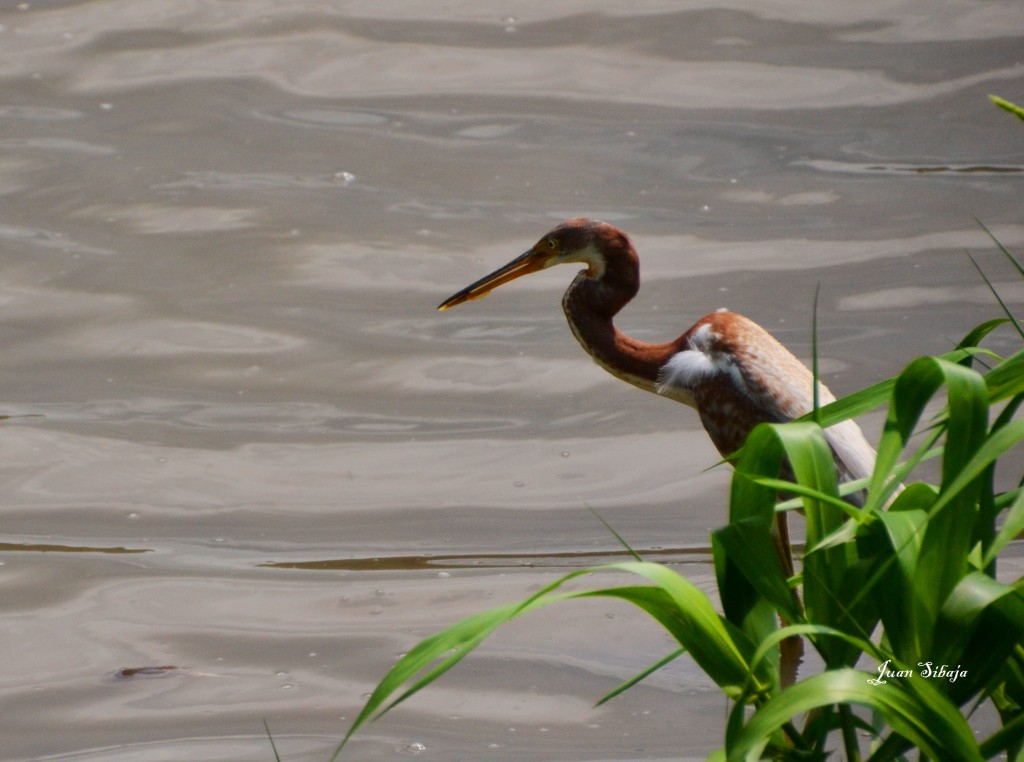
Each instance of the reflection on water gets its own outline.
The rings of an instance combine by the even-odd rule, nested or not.
[[[975,216],[1011,248],[1023,245],[1021,128],[986,99],[993,91],[1020,102],[1023,10],[1013,3],[823,3],[593,4],[351,3],[341,7],[255,0],[245,3],[96,0],[0,6],[0,344],[3,348],[0,644],[9,665],[0,680],[4,759],[272,759],[261,721],[267,719],[284,759],[326,760],[376,678],[420,637],[485,606],[520,599],[565,570],[619,557],[620,546],[586,509],[593,507],[644,554],[677,562],[708,590],[707,532],[720,523],[728,476],[689,409],[624,387],[588,361],[567,330],[558,304],[571,272],[540,273],[452,316],[434,311],[445,295],[516,256],[560,219],[585,214],[618,223],[633,235],[643,258],[644,287],[621,326],[643,340],[666,340],[721,305],[749,314],[806,358],[813,291],[820,284],[820,364],[839,393],[890,375],[910,356],[947,350],[971,326],[998,313],[962,250],[970,250],[1013,305],[1024,298]],[[631,611],[592,601],[516,623],[432,690],[355,739],[353,760],[432,753],[440,759],[673,759],[712,751],[725,708],[706,680],[684,659],[598,710],[590,702],[673,649],[666,636]],[[161,666],[167,679],[108,679],[117,672]]]
[[[459,554],[361,558],[308,561],[272,562],[260,564],[269,568],[311,570],[382,571],[397,570],[446,569],[460,569],[468,567],[493,568],[508,568],[539,567],[549,569],[562,567],[577,568],[634,559],[634,554],[628,550],[614,551],[574,551],[562,553],[529,553],[474,555]],[[691,549],[641,549],[644,560],[668,565],[679,564],[687,554],[701,554],[708,563],[711,552],[710,547]]]
[[[15,543],[0,543],[0,552],[15,552],[19,551],[41,553],[89,553],[112,554],[129,554],[151,552],[151,549],[139,548],[71,546],[47,544]]]

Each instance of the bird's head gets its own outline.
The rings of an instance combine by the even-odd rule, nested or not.
[[[483,298],[494,289],[519,277],[560,264],[574,263],[586,265],[586,275],[597,280],[604,274],[610,253],[614,251],[633,251],[625,234],[613,226],[603,222],[585,218],[577,218],[561,223],[541,238],[527,251],[501,268],[473,283],[445,300],[438,308],[443,311],[467,301]]]

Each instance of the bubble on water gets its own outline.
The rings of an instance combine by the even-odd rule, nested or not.
[[[423,752],[427,750],[427,746],[425,744],[418,742],[413,742],[406,745],[403,750],[408,753],[418,754]]]

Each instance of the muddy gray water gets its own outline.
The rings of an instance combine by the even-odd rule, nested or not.
[[[570,270],[542,273],[444,315],[433,309],[447,295],[516,255],[564,216],[599,216],[629,229],[642,254],[645,287],[620,323],[647,340],[675,336],[705,312],[723,306],[749,314],[806,358],[814,287],[821,284],[819,330],[826,381],[840,394],[898,371],[912,355],[943,351],[996,309],[963,251],[974,252],[1012,303],[1023,294],[973,217],[1020,250],[1024,128],[985,99],[990,91],[1024,103],[1024,6],[1014,0],[874,2],[443,3],[117,0],[5,3],[0,3],[0,341],[3,354],[0,439],[0,758],[271,760],[261,721],[268,721],[285,760],[325,760],[377,679],[415,640],[488,605],[510,601],[618,547],[585,507],[594,507],[640,550],[675,550],[667,558],[710,591],[706,533],[721,522],[728,477],[690,410],[628,388],[590,363],[567,331],[558,304]],[[597,697],[673,648],[666,636],[629,609],[592,602],[543,612],[510,627],[428,692],[358,736],[349,759],[625,760],[700,757],[717,747],[725,704],[686,659],[598,710]]]

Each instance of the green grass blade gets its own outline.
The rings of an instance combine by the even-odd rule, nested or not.
[[[440,664],[428,672],[429,682],[437,678],[474,649],[499,626],[515,617],[521,609],[520,603],[503,606],[474,615],[422,641],[400,659],[381,681],[356,719],[347,737],[379,711],[386,712],[411,695],[415,690],[407,691],[385,707],[385,703],[409,680],[440,660]],[[426,683],[420,680],[420,686]]]
[[[878,523],[884,530],[894,563],[889,566],[874,592],[889,641],[895,655],[901,661],[911,663],[926,652],[934,630],[934,623],[938,614],[938,604],[934,602],[934,596],[927,590],[928,580],[920,577],[918,570],[921,547],[929,516],[924,508],[882,512],[878,516]],[[925,485],[912,485],[900,498],[905,501],[918,502],[914,496],[920,491],[922,501],[935,494]]]
[[[854,646],[857,651],[869,654],[883,661],[884,659],[877,647],[867,636],[858,636],[841,629],[818,624],[805,623],[785,626],[772,633],[759,644],[750,663],[756,667],[771,649],[786,638],[801,636],[806,636],[810,639],[816,641],[826,638],[834,638]]]
[[[679,648],[656,662],[630,679],[622,683],[599,700],[595,706],[599,707],[645,679],[652,674],[676,659],[686,652],[684,648]]]
[[[772,604],[787,621],[794,622],[802,620],[803,612],[799,609],[793,593],[780,566],[775,546],[771,538],[770,528],[765,528],[761,523],[749,521],[733,522],[714,531],[713,536],[721,545],[751,587]],[[732,594],[723,590],[723,598],[730,598]]]
[[[997,106],[1018,117],[1019,119],[1024,120],[1024,108],[1021,107],[996,95],[988,95],[990,101]]]
[[[946,387],[948,416],[942,463],[942,481],[939,498],[934,503],[922,543],[917,574],[921,592],[930,594],[928,609],[935,612],[967,570],[968,553],[974,541],[976,507],[984,485],[984,472],[992,459],[974,460],[988,433],[988,391],[983,378],[977,372],[960,365],[938,361],[936,365]],[[970,469],[974,463],[981,463],[975,470]]]
[[[752,479],[742,477],[778,476],[782,465],[783,452],[781,444],[766,425],[758,425],[748,437],[740,458],[734,464],[734,472],[730,492],[730,522],[753,520],[768,526],[775,520],[776,490],[762,486]]]
[[[984,223],[976,217],[976,222],[985,232],[1001,252],[1017,270],[1021,277],[1024,277],[1024,267],[998,239]]]
[[[1011,323],[1023,340],[1024,338],[1024,329],[1014,317],[1009,308],[1003,300],[996,289],[973,256],[968,253],[967,255],[973,265],[988,287],[993,296],[1007,317],[1007,322]]]
[[[276,762],[281,762],[280,756],[267,722],[264,718],[263,724],[268,739],[271,745],[273,755]]]
[[[998,582],[982,572],[972,572],[962,579],[945,603],[941,611],[933,647],[930,657],[937,664],[950,664],[966,670],[965,676],[948,686],[949,695],[958,703],[962,703],[984,687],[994,678],[1000,678],[1004,673],[1007,660],[1024,638],[1024,598],[1017,587]]]
[[[1024,489],[1017,493],[1016,498],[1009,508],[1003,524],[983,557],[982,567],[987,568],[1010,542],[1016,539],[1024,530]]]
[[[1024,393],[1024,350],[1021,350],[1004,361],[985,376],[986,386],[988,386],[990,405]]]
[[[806,422],[767,427],[782,445],[796,482],[814,491],[823,493],[832,498],[838,498],[836,468],[831,449],[820,427]],[[809,620],[828,625],[835,624],[844,614],[838,603],[840,586],[851,558],[851,548],[845,544],[822,548],[817,552],[804,557],[803,575],[804,581],[804,606]],[[812,548],[841,527],[847,518],[846,509],[837,508],[829,502],[818,501],[809,495],[804,498],[804,507],[807,545]],[[839,653],[832,654],[827,646],[822,653],[827,662],[842,658]]]
[[[966,462],[949,485],[945,486],[934,506],[933,511],[943,511],[956,495],[981,474],[993,463],[1024,440],[1024,419],[1017,419],[1008,422],[988,437]]]
[[[888,403],[897,377],[894,376],[853,393],[822,407],[819,412],[820,425],[825,428],[846,419],[855,418]],[[992,354],[987,350],[977,350],[970,346],[965,346],[939,356],[939,358],[951,362],[960,362],[977,354]],[[810,421],[815,419],[811,412],[796,420],[803,421]]]
[[[656,588],[623,588],[595,591],[591,595],[616,595],[642,608],[661,622],[694,659],[707,675],[731,697],[741,693],[753,677],[750,670],[749,657],[755,648],[740,630],[719,615],[707,595],[693,584],[669,568],[653,563],[624,562],[604,567],[632,573],[648,579]],[[757,675],[757,691],[767,690],[773,678],[769,673]]]
[[[827,427],[835,423],[867,413],[887,403],[893,386],[895,382],[895,377],[882,381],[846,396],[821,408],[818,415],[821,427]],[[810,413],[797,420],[804,421],[815,420]]]
[[[503,605],[467,618],[434,635],[423,640],[396,662],[375,689],[331,758],[333,762],[356,731],[372,719],[390,710],[445,673],[477,647],[498,627],[525,612],[565,597],[552,595],[554,591],[571,580],[595,570],[583,569],[564,576],[539,591],[523,602]],[[391,699],[406,683],[422,673],[421,678],[396,698]]]
[[[733,625],[740,628],[750,641],[755,643],[778,628],[776,609],[762,595],[734,559],[732,551],[727,551],[720,537],[714,533],[710,536],[719,597],[726,619]],[[785,580],[778,554],[781,548],[777,547],[772,527],[750,520],[745,521],[755,526],[759,544],[766,542],[773,547],[769,557],[762,563],[769,564],[774,576]]]
[[[743,448],[734,464],[734,472],[730,489],[730,523],[758,527],[758,543],[769,542],[775,547],[776,543],[772,528],[776,520],[775,511],[776,491],[746,477],[766,474],[778,476],[783,454],[778,440],[757,427],[747,441],[750,446]],[[713,535],[712,542],[719,595],[727,619],[755,641],[776,627],[773,611],[763,600],[744,572],[736,564],[731,553],[727,551],[717,537]],[[774,575],[783,577],[780,554],[786,552],[781,546],[773,553]],[[762,443],[758,437],[766,437]]]
[[[947,385],[951,411],[956,413],[955,420],[946,420],[944,425],[953,427],[957,435],[948,437],[944,455],[944,478],[948,480],[959,463],[957,459],[976,447],[985,434],[988,393],[981,394],[986,385],[981,376],[972,370],[942,358],[922,357],[912,362],[898,377],[894,387],[888,415],[878,449],[876,467],[869,492],[868,508],[879,509],[890,494],[884,490],[888,475],[894,471],[898,458],[917,425],[925,407],[943,384]]]
[[[895,731],[915,744],[931,758],[959,762],[981,762],[982,758],[970,728],[958,710],[920,678],[912,691],[891,681],[876,685],[868,682],[878,676],[850,668],[825,672],[800,682],[770,700],[760,708],[738,734],[734,744],[727,751],[729,762],[753,762],[762,758],[762,753],[775,733],[794,718],[821,707],[839,703],[851,703],[867,707],[882,716]]]
[[[625,550],[637,561],[642,562],[643,558],[628,543],[598,512],[588,505],[587,508],[590,513],[601,522],[601,523],[616,539]]]
[[[984,322],[976,326],[969,332],[964,337],[957,346],[961,349],[978,347],[976,346],[995,329],[1012,321],[1006,318],[996,318]],[[964,359],[971,360],[973,355]]]
[[[1015,747],[1019,747],[1024,739],[1024,714],[1020,714],[1013,720],[1005,724],[1002,728],[980,744],[980,750],[986,759],[991,759],[1003,752],[1008,752]],[[1024,752],[1013,757],[1017,762],[1021,762]]]
[[[812,385],[813,398],[812,405],[813,420],[820,426],[820,382],[818,340],[818,305],[821,286],[820,282],[816,284],[813,301],[812,310]]]
[[[860,509],[838,496],[825,493],[818,489],[781,479],[768,477],[749,477],[760,485],[770,487],[781,492],[789,493],[799,497],[824,503],[846,513],[849,518],[861,519],[862,513]],[[867,479],[850,482],[853,486],[846,492],[851,493],[859,491],[867,485]],[[786,503],[793,509],[802,508],[805,501]],[[839,494],[843,494],[845,483],[841,486]]]
[[[503,605],[470,617],[420,642],[397,662],[379,683],[331,758],[333,762],[355,732],[372,719],[390,710],[444,674],[479,645],[499,626],[528,611],[566,599],[596,596],[616,597],[638,605],[669,630],[709,676],[729,695],[740,695],[752,680],[748,658],[754,647],[742,633],[719,616],[706,594],[686,579],[664,566],[645,562],[624,562],[579,570],[562,577],[520,603]],[[620,571],[639,575],[654,584],[650,586],[555,594],[556,590],[573,579],[599,571]],[[755,681],[755,692],[766,691],[773,680],[769,672],[763,672]],[[414,678],[415,682],[394,699],[395,694]]]

